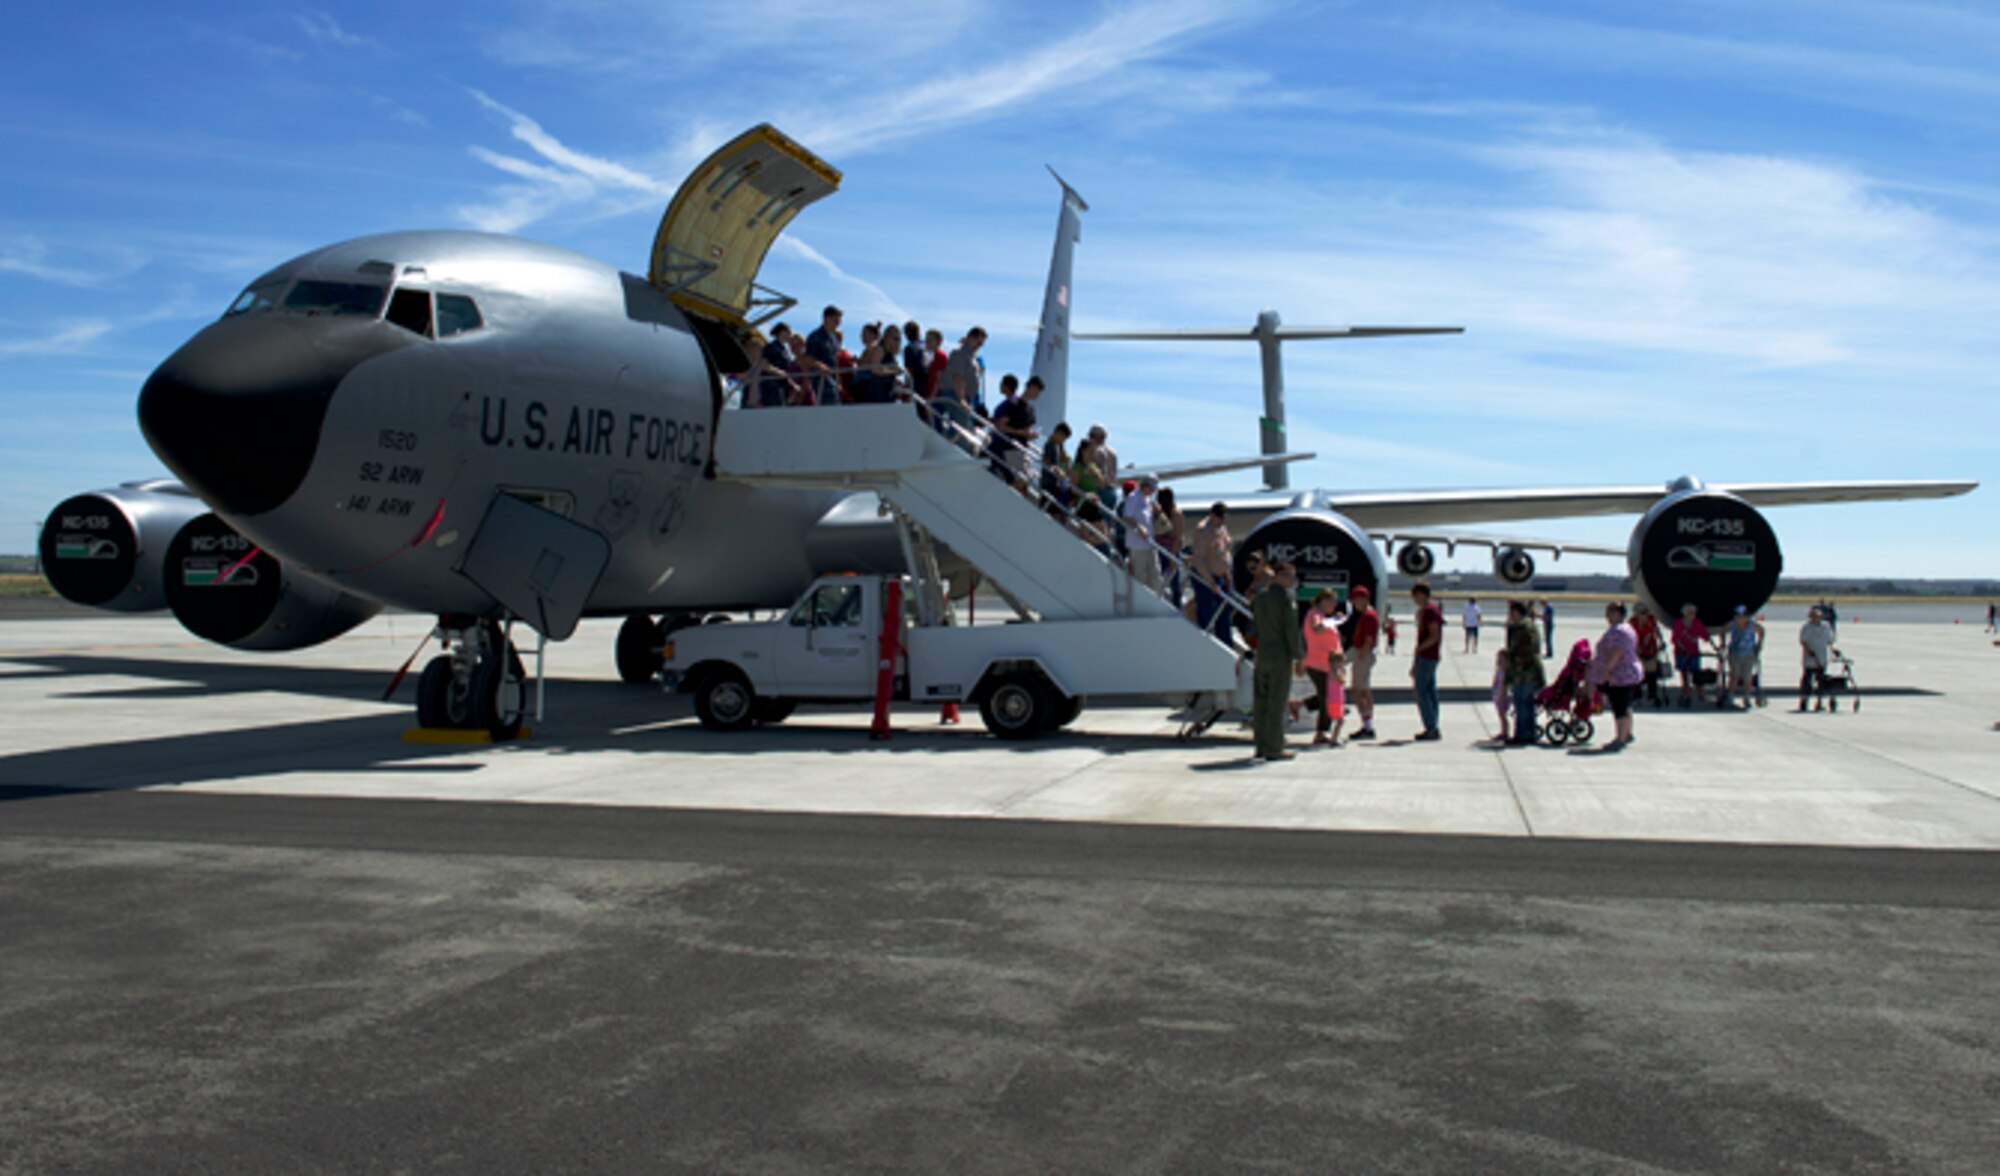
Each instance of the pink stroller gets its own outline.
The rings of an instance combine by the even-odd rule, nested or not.
[[[1543,716],[1537,735],[1556,747],[1569,742],[1588,743],[1595,733],[1590,717],[1596,710],[1594,694],[1587,685],[1586,672],[1593,656],[1591,642],[1580,638],[1572,647],[1563,668],[1554,680],[1536,695],[1536,703]]]

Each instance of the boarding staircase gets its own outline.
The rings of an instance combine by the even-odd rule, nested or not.
[[[1149,655],[1133,662],[1156,661],[1162,641],[1172,645],[1172,658],[1221,690],[1234,689],[1239,680],[1238,651],[1227,643],[1230,626],[1221,626],[1222,640],[1182,620],[1179,610],[1050,516],[1039,498],[1021,492],[992,473],[987,458],[971,453],[978,439],[952,424],[944,433],[917,417],[910,406],[891,404],[731,411],[719,425],[714,449],[717,477],[754,485],[873,491],[895,512],[906,531],[942,544],[970,565],[1027,620],[1047,622],[1129,620],[1143,623],[1095,628],[1143,644]],[[921,550],[913,552],[911,574],[922,581],[930,562]],[[1119,657],[1115,636],[1101,656]]]

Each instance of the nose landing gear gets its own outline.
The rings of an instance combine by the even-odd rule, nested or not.
[[[519,737],[529,706],[528,683],[522,662],[506,631],[496,622],[442,618],[438,627],[448,652],[429,661],[421,675],[417,690],[418,721],[422,728],[485,731],[497,742]]]

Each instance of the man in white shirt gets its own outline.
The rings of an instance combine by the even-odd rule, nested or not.
[[[1476,598],[1468,598],[1463,610],[1462,619],[1465,635],[1464,652],[1475,654],[1478,650],[1478,640],[1482,611],[1478,605]]]
[[[1800,633],[1803,672],[1800,680],[1798,710],[1802,712],[1808,710],[1808,696],[1811,695],[1811,710],[1820,711],[1825,694],[1824,675],[1831,663],[1833,634],[1831,628],[1826,624],[1822,610],[1816,606],[1810,609],[1808,622],[1802,626]]]
[[[1142,476],[1136,490],[1126,498],[1120,512],[1126,527],[1126,542],[1130,555],[1132,575],[1154,592],[1160,592],[1163,584],[1158,553],[1154,543],[1152,526],[1154,507],[1153,499],[1159,483],[1153,475]]]

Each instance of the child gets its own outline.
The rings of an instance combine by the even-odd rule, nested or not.
[[[1325,736],[1328,745],[1336,748],[1342,746],[1340,735],[1344,723],[1345,701],[1345,679],[1346,659],[1344,651],[1335,651],[1329,655],[1328,664],[1325,708],[1332,721],[1331,731]]]
[[[1510,695],[1506,680],[1506,651],[1502,649],[1496,653],[1495,666],[1491,687],[1491,697],[1498,716],[1498,740],[1504,744],[1509,738]]]

